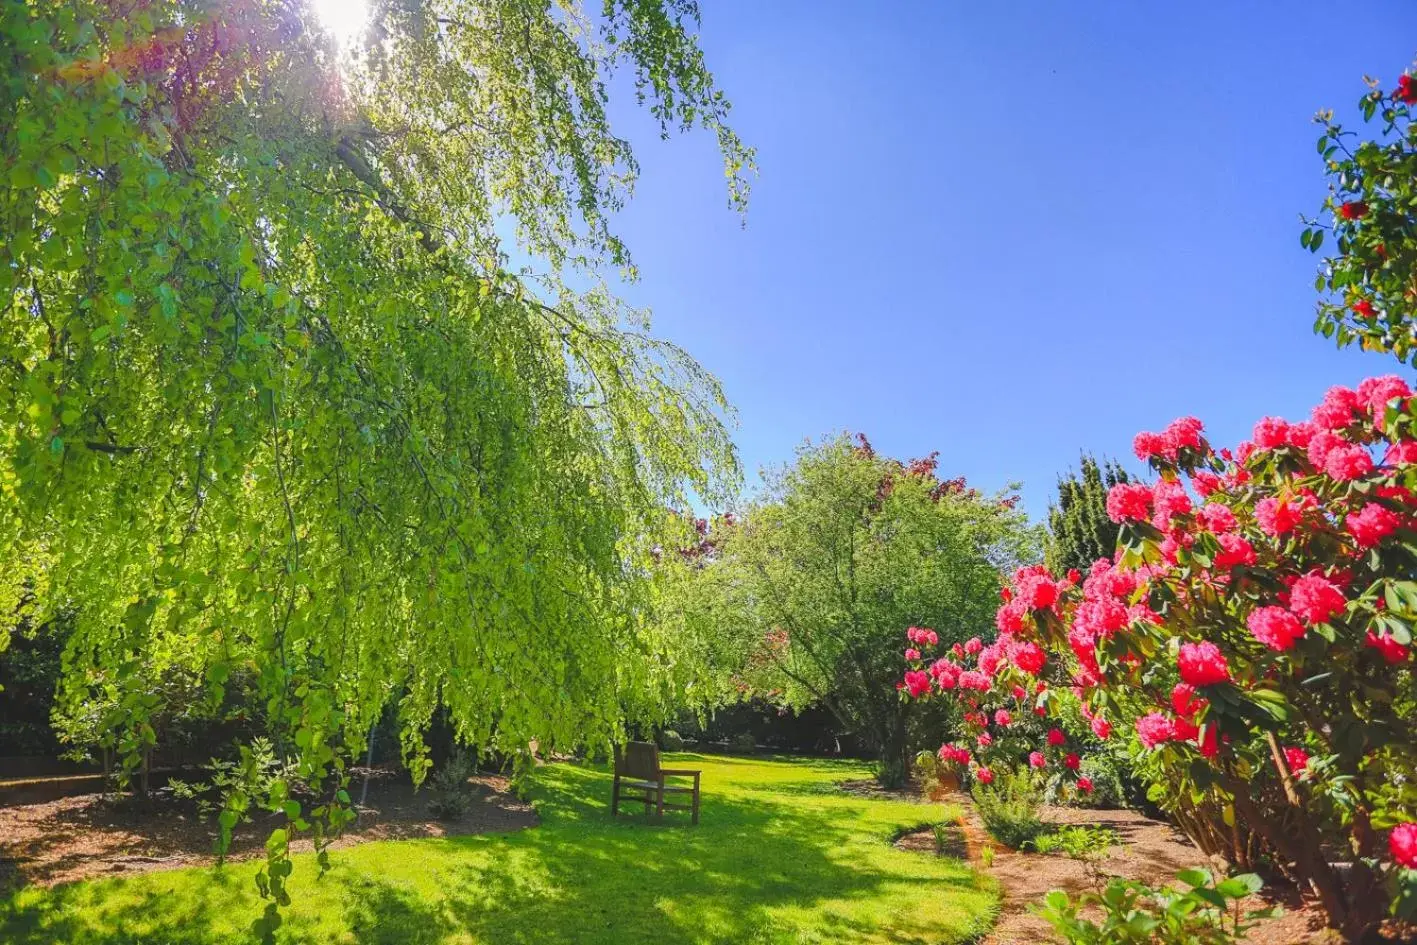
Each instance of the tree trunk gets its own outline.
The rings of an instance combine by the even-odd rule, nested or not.
[[[897,711],[888,714],[880,727],[879,744],[880,761],[878,779],[882,786],[888,788],[897,788],[903,786],[907,781],[910,768],[907,749],[907,739],[904,715]]]

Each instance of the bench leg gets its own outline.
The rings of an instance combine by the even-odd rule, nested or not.
[[[656,817],[662,820],[664,811],[664,801],[665,791],[662,779],[656,794]]]

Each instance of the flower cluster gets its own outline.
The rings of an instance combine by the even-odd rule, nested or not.
[[[1004,628],[990,644],[977,637],[952,645],[945,654],[932,659],[927,650],[937,643],[934,632],[908,629],[907,671],[898,687],[912,698],[949,697],[962,706],[962,742],[941,745],[937,756],[942,763],[967,768],[978,783],[991,784],[997,768],[1053,769],[1055,765],[1070,774],[1077,791],[1092,791],[1091,780],[1077,776],[1082,757],[1059,726],[1034,730],[1049,714],[1048,704],[1053,694],[1040,676],[1048,665],[1047,651],[1038,640],[1024,639]],[[1056,580],[1041,565],[1020,569],[1002,594],[999,627],[1022,626],[1025,616],[1055,608],[1082,577],[1076,572]],[[1100,718],[1092,730],[1104,738],[1111,728]],[[1036,733],[1047,743],[1042,751],[1031,747]],[[974,749],[963,747],[972,741]]]

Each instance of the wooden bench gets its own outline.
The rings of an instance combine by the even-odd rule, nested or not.
[[[655,744],[642,742],[631,742],[622,748],[616,748],[611,814],[616,817],[621,800],[643,803],[646,816],[653,810],[657,817],[662,817],[665,810],[691,810],[691,823],[696,825],[699,820],[701,771],[686,769],[666,769],[661,766],[659,751]],[[673,777],[693,777],[693,786],[669,783],[666,779]],[[680,797],[685,794],[691,795],[691,803],[669,803],[666,796]]]

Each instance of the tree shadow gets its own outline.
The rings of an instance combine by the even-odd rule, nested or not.
[[[905,854],[882,869],[862,844],[886,844],[901,824],[869,813],[870,801],[843,795],[795,803],[782,782],[734,782],[732,795],[705,790],[702,823],[697,827],[667,814],[663,822],[637,813],[612,819],[608,811],[609,775],[601,768],[560,765],[539,774],[534,796],[543,826],[504,836],[470,836],[382,845],[380,857],[417,857],[437,843],[432,890],[414,888],[410,874],[342,866],[320,881],[336,891],[343,937],[361,943],[491,942],[548,944],[641,942],[775,943],[800,941],[796,916],[815,909],[811,921],[825,941],[862,940],[923,943],[953,932],[960,940],[988,925],[990,906],[965,865]],[[0,903],[0,940],[21,945],[54,941],[101,945],[162,941],[178,945],[233,941],[220,920],[234,908],[250,909],[249,895],[234,905],[228,873],[220,881],[184,885],[181,894],[91,915],[82,886],[53,889],[46,895]],[[961,913],[952,931],[903,910],[890,916],[890,938],[854,907],[889,893],[905,904],[923,894],[939,896],[966,892],[978,909]],[[292,910],[276,941],[305,944],[330,941],[328,913],[318,918]],[[173,910],[155,922],[153,910]],[[675,767],[695,760],[681,754]],[[125,930],[142,926],[141,937]]]

